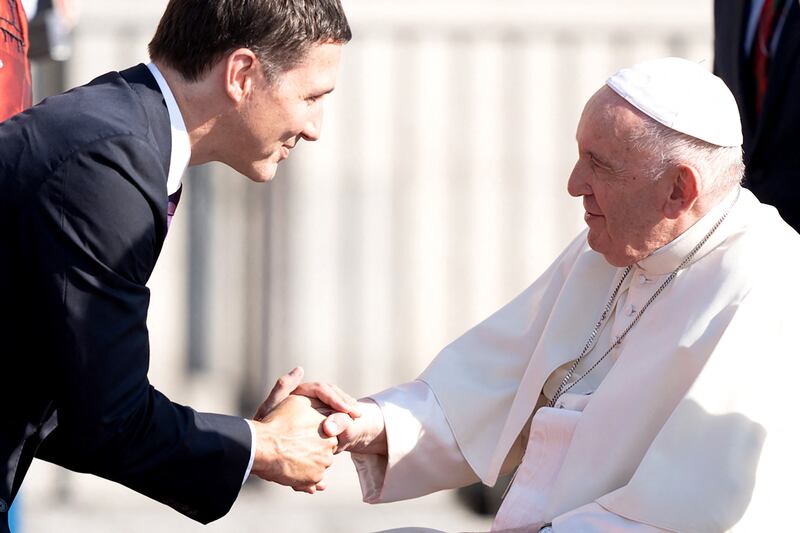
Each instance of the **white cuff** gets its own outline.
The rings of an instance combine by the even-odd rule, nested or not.
[[[250,474],[254,463],[255,454],[256,450],[256,432],[255,427],[252,421],[245,419],[250,429],[251,437],[251,448],[249,461],[243,479],[242,484],[243,486]]]
[[[381,409],[385,423],[387,440],[388,456],[352,454],[360,480],[364,501],[370,503],[380,503],[417,497],[440,490],[466,485],[479,480],[462,456],[439,404],[429,386],[420,380],[389,389],[371,397]]]

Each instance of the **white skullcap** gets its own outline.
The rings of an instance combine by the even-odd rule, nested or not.
[[[734,97],[723,81],[696,63],[681,58],[669,57],[646,62],[618,71],[605,82],[609,87],[636,108],[660,123],[672,129],[715,145],[726,147],[740,146],[743,142],[739,110]]]

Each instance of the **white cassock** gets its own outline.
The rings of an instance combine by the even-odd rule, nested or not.
[[[800,371],[800,278],[800,238],[770,207],[760,204],[748,190],[742,190],[727,217],[694,258],[660,294],[618,347],[579,384],[561,397],[556,408],[541,407],[556,390],[572,360],[578,356],[622,273],[586,245],[586,233],[579,236],[535,283],[507,305],[444,349],[418,380],[371,396],[381,407],[386,423],[389,457],[353,454],[365,501],[375,504],[410,498],[479,481],[493,485],[500,473],[521,465],[492,530],[536,531],[550,521],[555,532],[752,532],[795,531],[800,445],[796,385]],[[616,305],[595,346],[575,372],[578,377],[601,356],[663,282],[711,228],[734,199],[735,192],[679,237],[633,267],[620,289]]]

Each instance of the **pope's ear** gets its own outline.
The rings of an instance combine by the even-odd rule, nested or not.
[[[237,104],[244,100],[247,95],[251,93],[256,82],[256,78],[260,73],[260,63],[253,52],[246,48],[242,48],[225,55],[225,91],[228,97]]]
[[[670,193],[664,207],[664,215],[670,219],[677,219],[691,209],[699,196],[702,184],[700,175],[696,168],[684,164],[680,164],[675,167],[673,174],[663,177],[671,180],[670,186]]]

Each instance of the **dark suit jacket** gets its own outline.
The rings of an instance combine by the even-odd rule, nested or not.
[[[249,458],[251,438],[247,423],[241,418],[199,413],[170,401],[148,383],[149,346],[146,322],[150,294],[146,286],[167,233],[167,179],[171,146],[169,118],[164,99],[147,67],[140,65],[123,72],[106,74],[87,85],[50,99],[0,124],[0,380],[0,502],[6,507],[15,496],[34,455],[75,471],[91,473],[120,483],[164,503],[203,523],[225,515],[237,496]],[[3,511],[0,531],[8,529]]]
[[[743,45],[750,9],[750,0],[715,0],[715,51],[714,70],[729,86],[739,104],[743,124],[745,163],[747,168],[745,185],[763,202],[776,206],[782,217],[800,232],[800,6],[796,0],[788,0],[791,4],[775,56],[771,60],[768,85],[761,117],[757,120],[751,103],[753,87],[749,57],[745,56]]]

